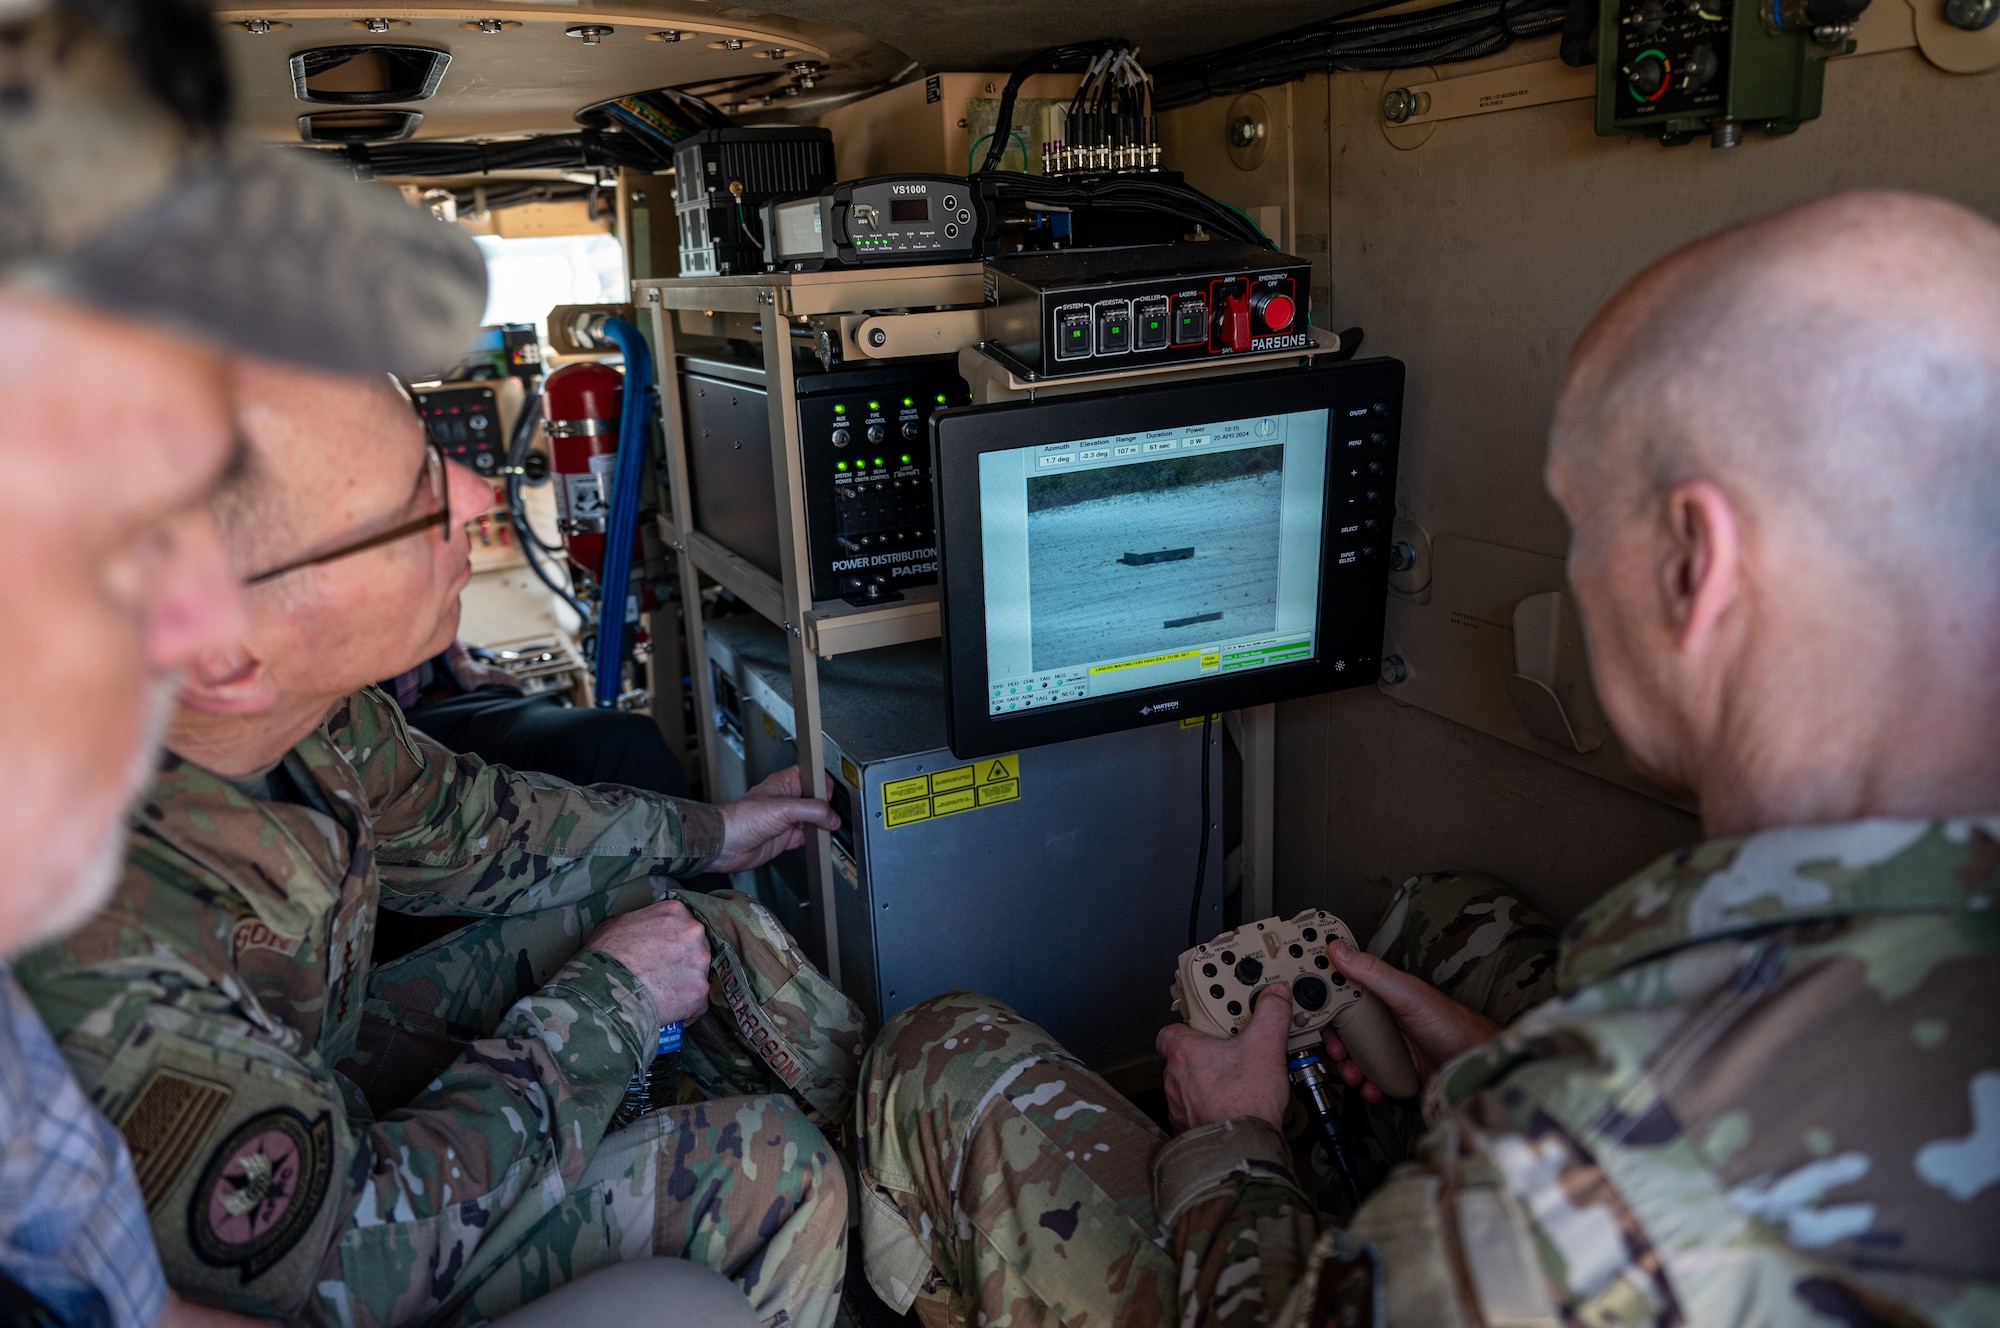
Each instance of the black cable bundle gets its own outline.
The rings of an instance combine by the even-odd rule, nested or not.
[[[433,177],[488,174],[497,171],[551,169],[557,170],[630,167],[649,171],[663,169],[672,163],[630,134],[588,129],[579,132],[483,144],[459,142],[410,142],[331,149],[303,149],[345,159],[361,179],[371,175]]]
[[[578,132],[487,143],[422,141],[308,150],[344,158],[359,180],[377,176],[432,177],[480,175],[513,170],[574,170],[631,168],[651,172],[672,168],[674,145],[702,129],[731,126],[734,122],[701,96],[674,88],[661,88],[596,103],[576,113],[584,127]]]
[[[1461,0],[1423,10],[1376,18],[1363,17],[1394,4],[1397,0],[1341,0],[1332,18],[1208,55],[1185,58],[1156,69],[1156,105],[1164,110],[1290,81],[1308,74],[1334,70],[1391,69],[1478,59],[1499,52],[1519,40],[1561,31],[1568,6],[1567,0]]]
[[[1121,45],[1105,50],[1090,63],[1067,110],[1062,143],[1044,145],[1045,172],[1059,174],[1075,172],[1157,170],[1159,166],[1152,79],[1138,63],[1135,49]]]
[[[1013,111],[1021,87],[1032,74],[1070,69],[1086,69],[1101,56],[1110,51],[1130,48],[1130,43],[1120,38],[1108,38],[1047,48],[1030,56],[1014,69],[1003,88],[997,112],[995,128],[985,160],[977,170],[982,174],[996,171],[1009,143],[1013,125]]]
[[[1277,247],[1242,213],[1183,183],[1142,175],[1098,175],[1051,177],[998,171],[975,176],[990,216],[1030,206],[1078,211],[1096,208],[1161,214],[1196,223],[1213,235],[1264,248]]]
[[[735,122],[705,99],[673,88],[662,88],[606,100],[578,111],[575,118],[589,128],[621,128],[670,162],[676,145],[703,130],[732,127]]]

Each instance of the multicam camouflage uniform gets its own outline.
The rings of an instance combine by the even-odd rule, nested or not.
[[[2000,1323],[2000,864],[2000,818],[1781,829],[1677,852],[1623,883],[1563,935],[1555,999],[1534,1008],[1432,1082],[1426,1160],[1398,1171],[1345,1229],[1320,1231],[1276,1130],[1249,1118],[1192,1130],[1171,1141],[1038,1030],[984,997],[946,996],[907,1011],[885,1028],[863,1068],[863,1231],[871,1282],[933,1322],[1232,1325],[1823,1325]],[[1416,886],[1387,950],[1450,915]],[[1489,961],[1478,985],[1503,996],[1513,985]],[[1509,949],[1498,933],[1478,946],[1494,957]]]
[[[408,730],[395,706],[372,689],[350,698],[282,764],[298,800],[266,802],[191,764],[170,761],[135,813],[127,874],[111,907],[79,935],[24,962],[21,975],[91,1097],[127,1134],[170,1282],[195,1298],[266,1317],[360,1325],[484,1319],[604,1263],[658,1254],[688,1257],[737,1279],[767,1325],[830,1323],[844,1271],[845,1181],[814,1120],[835,1124],[848,1113],[863,1031],[857,1011],[819,978],[767,914],[739,895],[684,896],[708,928],[715,959],[712,1013],[691,1025],[685,1067],[706,1091],[742,1095],[667,1110],[606,1134],[627,1080],[653,1054],[658,1018],[652,999],[623,965],[580,944],[604,917],[656,900],[721,847],[718,811],[621,789],[583,789],[453,756]],[[481,918],[411,955],[369,970],[379,905],[404,913]]]

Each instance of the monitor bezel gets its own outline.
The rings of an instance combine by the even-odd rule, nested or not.
[[[1341,402],[1389,394],[1394,406],[1387,422],[1393,459],[1404,368],[1399,361],[1381,358],[1230,375],[942,411],[931,419],[931,445],[938,529],[941,630],[947,698],[947,740],[955,756],[968,759],[1052,743],[1371,684],[1378,674],[1388,585],[1382,559],[1392,507],[1374,514],[1384,528],[1375,559],[1361,568],[1336,565]],[[1218,678],[1162,685],[1041,709],[998,715],[987,714],[987,641],[978,457],[988,452],[1241,417],[1245,400],[1255,400],[1259,415],[1327,410],[1327,456],[1314,654],[1310,659]],[[1374,625],[1359,644],[1335,616],[1359,609]],[[1343,393],[1343,386],[1379,382],[1374,392]],[[976,677],[977,687],[957,684]]]

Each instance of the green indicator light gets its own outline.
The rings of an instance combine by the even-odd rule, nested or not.
[[[844,414],[846,411],[846,407],[841,404],[837,404],[834,408],[836,414]]]
[[[877,468],[881,468],[885,467],[885,462],[883,458],[876,458],[873,463]]]
[[[1157,320],[1153,320],[1149,322],[1149,330],[1159,330],[1162,324]]]
[[[871,401],[868,404],[870,410],[875,411],[880,409],[880,405],[878,401]]]
[[[946,394],[940,393],[937,397],[937,401],[941,404],[946,403],[947,399]]]
[[[905,397],[902,404],[906,407],[914,406],[914,400],[910,397]]]
[[[840,461],[836,463],[837,472],[845,472],[848,468],[848,463],[844,461]]]
[[[901,457],[901,463],[906,465],[911,463],[912,457],[908,454],[903,454]]]

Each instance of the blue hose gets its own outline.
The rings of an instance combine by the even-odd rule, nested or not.
[[[602,335],[617,345],[623,357],[625,371],[614,477],[606,529],[606,542],[598,603],[595,669],[597,706],[615,706],[618,697],[630,576],[631,549],[635,537],[641,494],[641,480],[654,384],[651,352],[638,328],[627,320],[612,317],[603,324]]]

